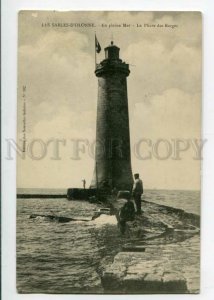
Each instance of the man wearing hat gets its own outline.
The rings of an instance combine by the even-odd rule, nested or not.
[[[143,193],[143,183],[141,179],[139,178],[139,174],[137,173],[135,174],[134,175],[134,183],[133,187],[132,192],[136,206],[137,212],[137,214],[141,214],[141,197]]]

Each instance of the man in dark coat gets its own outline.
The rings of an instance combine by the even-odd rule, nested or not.
[[[126,230],[126,222],[129,221],[133,221],[135,217],[135,210],[133,202],[131,200],[131,196],[129,192],[126,192],[124,195],[124,197],[127,201],[122,207],[120,210],[119,215],[119,224],[121,233],[124,234]]]

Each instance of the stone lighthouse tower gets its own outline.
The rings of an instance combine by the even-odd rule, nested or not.
[[[96,64],[95,74],[98,78],[98,93],[97,114],[96,135],[95,164],[94,173],[91,185],[91,188],[97,188],[101,189],[105,188],[130,189],[133,181],[132,177],[130,145],[129,119],[127,89],[127,78],[130,72],[129,65],[122,61],[119,56],[119,48],[111,42],[111,44],[105,48],[105,59],[100,64]]]

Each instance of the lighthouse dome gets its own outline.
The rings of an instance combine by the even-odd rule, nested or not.
[[[106,59],[113,60],[111,59],[115,60],[119,59],[119,54],[120,48],[113,44],[113,41],[111,41],[111,45],[107,46],[105,49],[105,59]]]

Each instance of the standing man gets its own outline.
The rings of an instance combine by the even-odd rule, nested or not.
[[[132,192],[136,206],[137,210],[137,214],[141,215],[141,196],[143,193],[143,183],[141,179],[139,178],[139,174],[137,173],[138,174],[134,174],[134,183],[133,187]]]
[[[86,186],[86,180],[84,179],[82,180],[83,184],[83,187],[85,190]]]

